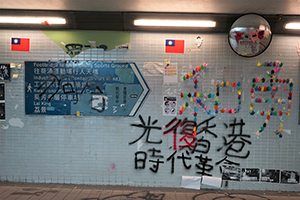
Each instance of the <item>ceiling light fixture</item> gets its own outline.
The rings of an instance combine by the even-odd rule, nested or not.
[[[41,24],[45,22],[47,22],[52,25],[55,24],[66,24],[66,22],[65,18],[53,17],[15,17],[5,16],[7,17],[2,16],[1,18],[0,16],[0,23],[13,23],[30,24]]]
[[[291,23],[287,23],[285,26],[285,29],[300,29],[300,23],[298,22],[289,22]]]
[[[194,20],[154,20],[144,19],[140,19],[138,20],[134,20],[134,25],[137,26],[163,26],[182,27],[214,27],[216,26],[216,22],[214,21]]]

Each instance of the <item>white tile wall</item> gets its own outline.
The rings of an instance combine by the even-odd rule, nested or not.
[[[241,80],[243,95],[241,112],[237,114],[219,114],[211,123],[216,124],[216,128],[210,129],[219,136],[215,138],[208,134],[202,134],[211,144],[209,153],[204,155],[212,159],[209,163],[215,168],[209,173],[220,178],[219,167],[214,164],[224,156],[225,147],[219,153],[216,149],[223,146],[222,136],[226,136],[231,133],[231,128],[225,128],[224,123],[228,124],[236,118],[238,122],[242,118],[246,124],[243,128],[243,133],[252,136],[249,140],[253,143],[244,145],[243,153],[250,151],[250,156],[246,159],[234,158],[230,160],[240,163],[241,167],[269,168],[274,169],[299,171],[300,142],[298,121],[299,59],[295,47],[300,40],[299,36],[275,36],[268,50],[258,57],[248,59],[240,57],[233,53],[227,43],[227,34],[199,34],[204,40],[200,52],[187,52],[183,54],[164,54],[164,39],[169,38],[185,39],[187,48],[194,47],[195,34],[131,32],[131,50],[114,50],[107,52],[97,49],[86,50],[72,60],[134,61],[143,72],[143,62],[162,62],[165,57],[178,64],[179,81],[176,85],[163,84],[163,76],[145,76],[152,91],[146,102],[139,113],[147,123],[148,115],[154,120],[158,120],[157,126],[163,127],[174,117],[166,117],[162,115],[162,95],[178,96],[178,109],[186,100],[179,98],[181,91],[193,91],[193,85],[191,81],[183,82],[181,77],[193,68],[204,63],[208,63],[208,68],[198,84],[198,88],[214,91],[214,87],[210,84],[212,80],[234,79],[224,81],[232,81]],[[185,169],[180,159],[175,159],[175,172],[171,175],[171,162],[166,160],[174,151],[168,147],[173,146],[173,134],[163,135],[163,130],[151,130],[150,139],[156,141],[162,139],[163,144],[151,144],[145,143],[145,136],[142,140],[143,144],[140,150],[145,151],[154,147],[161,150],[164,162],[159,167],[158,173],[153,173],[149,168],[154,164],[147,161],[145,169],[139,170],[134,169],[134,154],[137,150],[137,144],[127,145],[143,133],[142,129],[129,125],[139,123],[139,118],[101,117],[26,116],[24,108],[24,67],[20,70],[13,69],[13,73],[19,73],[19,78],[6,83],[6,112],[7,120],[0,123],[0,127],[8,125],[9,129],[0,128],[0,181],[62,183],[124,185],[137,186],[174,187],[180,187],[181,176],[190,176],[197,175],[195,165],[198,161],[192,154],[192,160],[185,161],[192,166],[189,170]],[[284,65],[279,74],[285,78],[293,78],[294,83],[292,111],[289,117],[284,117],[284,129],[291,130],[291,135],[284,133],[283,138],[279,138],[274,133],[280,123],[279,118],[273,116],[262,135],[258,137],[254,134],[262,125],[267,116],[249,115],[250,93],[253,77],[267,77],[266,68],[257,68],[255,63],[275,60],[283,61]],[[15,62],[24,64],[24,60],[70,60],[69,56],[59,47],[40,31],[6,30],[0,30],[0,63],[6,63]],[[300,190],[299,184],[295,185],[243,182],[229,182],[227,189],[268,190]],[[31,37],[31,53],[10,52],[10,39],[12,37]],[[220,99],[223,103],[222,106],[235,106],[237,102],[236,90],[226,88],[220,91]],[[8,121],[13,118],[19,118],[24,124],[23,128],[11,126]],[[187,118],[193,120],[192,107],[189,107],[179,119]],[[210,117],[200,110],[197,117],[198,123]],[[205,102],[213,111],[213,103]],[[181,155],[182,151],[178,151],[176,156]],[[263,109],[267,109],[269,105],[265,104]],[[148,160],[151,159],[148,151]]]

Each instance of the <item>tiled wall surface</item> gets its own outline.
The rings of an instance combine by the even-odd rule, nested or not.
[[[174,117],[162,116],[163,96],[177,96],[178,110],[188,99],[181,99],[179,93],[193,91],[193,83],[189,81],[183,81],[181,77],[196,67],[204,63],[208,63],[208,68],[201,73],[198,86],[199,91],[215,93],[215,81],[240,81],[242,93],[241,111],[236,114],[220,113],[208,123],[216,127],[208,129],[217,135],[217,138],[207,132],[197,135],[199,140],[202,136],[210,142],[209,152],[201,155],[212,159],[206,163],[214,168],[208,173],[216,177],[221,177],[219,165],[214,164],[226,156],[223,135],[227,140],[231,139],[228,135],[232,133],[233,127],[228,126],[235,120],[239,122],[243,120],[242,134],[250,136],[244,146],[242,152],[236,153],[237,157],[227,157],[238,164],[240,168],[276,169],[281,170],[300,171],[300,143],[298,119],[299,58],[295,49],[300,38],[295,36],[274,36],[270,47],[260,56],[253,58],[243,58],[236,55],[229,47],[226,34],[199,34],[204,40],[201,51],[189,52],[182,54],[164,54],[165,38],[185,39],[187,48],[195,48],[194,39],[198,34],[153,33],[131,32],[131,50],[114,50],[106,52],[100,49],[94,49],[88,50],[76,56],[73,60],[124,61],[136,62],[143,73],[145,62],[162,62],[167,58],[178,65],[178,84],[163,84],[163,75],[154,76],[144,75],[151,89],[151,93],[136,118],[110,117],[100,117],[26,116],[24,108],[24,60],[71,60],[66,53],[40,31],[6,30],[0,30],[0,63],[19,63],[23,65],[23,69],[13,69],[13,73],[19,73],[19,78],[6,82],[6,121],[0,121],[0,181],[62,183],[124,185],[139,186],[172,187],[180,187],[182,176],[200,176],[197,172],[202,171],[195,166],[199,161],[196,154],[187,155],[185,150],[177,151],[174,161],[174,173],[171,173],[172,159],[167,160],[173,152],[173,133],[163,134],[165,127]],[[266,120],[266,115],[249,115],[249,107],[251,103],[250,91],[253,77],[267,77],[268,68],[256,66],[258,62],[280,61],[284,63],[282,70],[278,73],[278,77],[293,79],[293,100],[290,116],[283,115],[283,137],[279,138],[274,131],[279,130],[280,116],[271,116],[266,128],[259,137],[255,134]],[[300,190],[299,184],[268,183],[245,181],[228,181],[227,189],[268,190]],[[152,121],[157,120],[156,125],[163,129],[150,131],[150,141],[156,141],[163,140],[162,144],[155,144],[147,143],[144,136],[138,143],[128,145],[143,134],[144,129],[130,125],[140,123],[139,114],[147,124],[149,115]],[[220,89],[220,99],[222,108],[237,106],[237,88],[228,87]],[[27,53],[10,51],[10,37],[31,37],[31,51]],[[146,152],[148,156],[145,169],[135,169],[135,154],[138,150]],[[161,160],[157,174],[148,169],[153,167],[154,162],[148,162],[158,158],[151,158],[151,154],[148,150],[153,148],[160,150]],[[192,103],[182,115],[177,116],[178,120],[186,118],[194,120]],[[287,109],[287,105],[267,104],[256,105],[258,110],[269,110],[273,106]],[[197,120],[198,124],[210,118],[203,109],[199,109]],[[182,159],[177,157],[183,155],[192,159],[185,159],[186,165],[191,165],[190,170],[185,167]],[[214,101],[210,99],[204,103],[213,111]],[[275,95],[287,99],[286,93],[281,90]],[[248,152],[251,154],[246,158],[238,158]],[[240,127],[236,126],[235,134],[239,134]],[[20,120],[17,126],[13,126],[15,120]],[[279,88],[283,88],[282,83]]]

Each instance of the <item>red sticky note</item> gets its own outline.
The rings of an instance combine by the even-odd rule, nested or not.
[[[29,52],[30,50],[30,38],[11,38],[11,51],[18,51]]]
[[[165,53],[175,53],[184,54],[184,45],[185,41],[183,40],[166,39],[165,48]]]

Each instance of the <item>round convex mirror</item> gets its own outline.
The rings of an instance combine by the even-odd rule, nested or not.
[[[247,14],[238,18],[232,25],[229,32],[228,38],[229,44],[233,51],[239,55],[245,57],[253,57],[259,55],[265,51],[268,47],[272,39],[272,34],[270,25],[267,20],[263,17],[259,15],[255,14]]]

